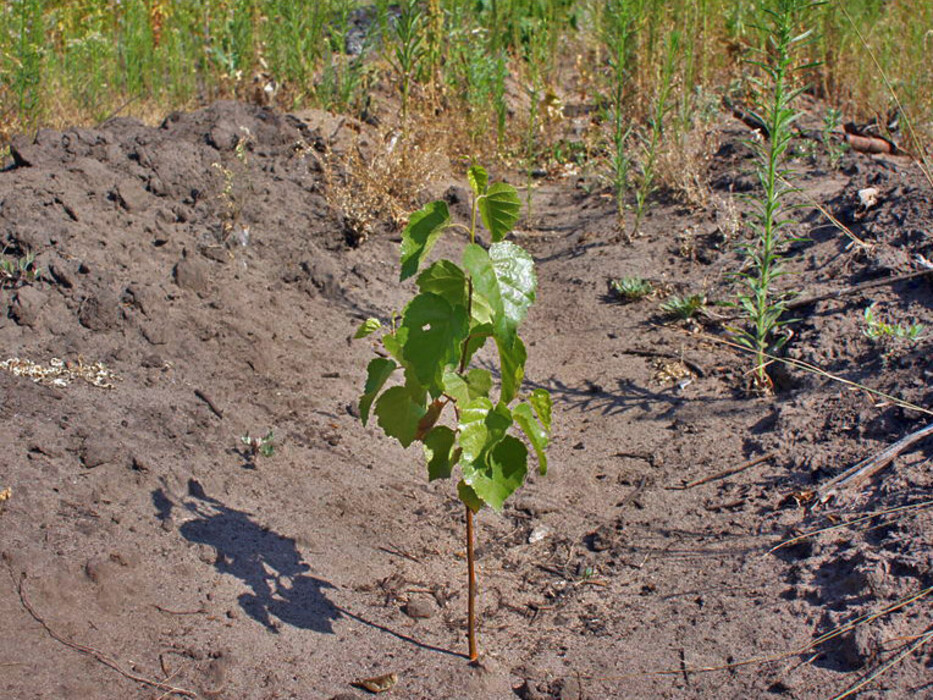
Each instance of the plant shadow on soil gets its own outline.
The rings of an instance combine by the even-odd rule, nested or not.
[[[188,541],[213,547],[217,553],[214,565],[218,572],[232,575],[242,580],[254,592],[241,594],[237,600],[244,612],[272,632],[279,632],[273,617],[289,625],[322,633],[333,634],[332,622],[342,615],[321,591],[336,588],[326,581],[306,575],[310,567],[302,559],[293,539],[286,537],[256,523],[247,512],[236,510],[207,495],[198,480],[190,479],[188,483],[189,498],[180,506],[197,517],[182,524],[178,531]],[[167,521],[175,505],[162,488],[151,492],[157,519]]]

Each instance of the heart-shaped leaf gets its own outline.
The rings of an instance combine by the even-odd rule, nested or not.
[[[478,202],[478,206],[484,226],[489,232],[493,242],[501,241],[513,228],[520,216],[521,202],[514,187],[505,183],[498,183],[492,184]]]
[[[401,263],[400,282],[417,273],[422,261],[428,254],[450,221],[450,215],[447,205],[444,201],[440,200],[429,203],[411,216],[409,223],[403,231],[401,249]]]

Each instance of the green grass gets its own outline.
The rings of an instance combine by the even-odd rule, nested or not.
[[[727,90],[747,98],[754,90],[745,78],[743,59],[764,40],[755,30],[759,3],[748,0],[422,0],[408,9],[421,17],[412,34],[398,24],[396,5],[388,1],[204,0],[182,3],[165,0],[9,0],[0,7],[0,139],[39,127],[95,123],[117,113],[155,122],[171,110],[198,106],[221,97],[247,96],[255,74],[265,72],[281,86],[275,99],[281,109],[315,106],[361,114],[377,84],[394,92],[410,113],[461,122],[463,152],[477,153],[473,145],[495,143],[495,155],[530,168],[545,160],[562,134],[544,108],[552,96],[604,108],[587,150],[605,159],[603,171],[617,192],[620,211],[630,206],[643,213],[656,189],[670,186],[656,170],[659,154],[678,149],[696,115],[696,94],[717,95]],[[854,121],[888,112],[893,96],[880,79],[865,44],[877,58],[919,133],[910,148],[927,147],[933,135],[933,78],[928,59],[933,47],[933,4],[854,0],[843,5],[835,0],[815,8],[812,21],[819,34],[805,58],[823,61],[813,74],[811,91]],[[364,6],[373,19],[364,56],[346,56],[345,43],[355,14]],[[671,60],[670,37],[680,34],[676,62]]]

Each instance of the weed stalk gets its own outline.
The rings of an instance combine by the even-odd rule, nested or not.
[[[755,387],[761,391],[771,391],[772,383],[767,371],[767,356],[776,352],[786,343],[788,336],[779,332],[789,321],[782,318],[786,309],[786,298],[775,294],[774,283],[786,272],[782,263],[789,245],[800,240],[787,233],[792,221],[782,217],[783,202],[795,189],[785,184],[791,173],[782,167],[792,136],[792,125],[799,115],[791,106],[803,89],[792,87],[792,74],[809,66],[795,64],[795,55],[810,38],[812,31],[796,32],[802,14],[817,4],[806,0],[775,0],[773,6],[765,9],[767,23],[759,28],[767,36],[766,47],[760,60],[750,61],[764,73],[764,80],[751,79],[763,95],[758,106],[767,132],[751,142],[758,156],[758,175],[763,191],[756,205],[753,227],[755,240],[743,248],[749,269],[739,274],[741,288],[736,302],[746,315],[747,327],[735,330],[736,340],[755,351]]]

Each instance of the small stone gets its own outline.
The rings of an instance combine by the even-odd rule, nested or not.
[[[149,205],[149,200],[150,196],[139,182],[132,179],[128,179],[117,185],[114,191],[115,198],[124,209],[129,212],[135,212],[144,211]]]
[[[552,534],[552,530],[546,525],[539,525],[532,530],[527,539],[529,544],[534,544],[546,538]]]
[[[45,305],[47,301],[47,296],[32,286],[24,286],[17,291],[10,308],[10,316],[18,325],[23,326],[32,327],[35,323],[41,310]]]
[[[209,277],[207,268],[205,264],[190,258],[183,258],[176,265],[173,271],[174,280],[180,288],[189,290],[199,294],[207,291],[209,284]]]
[[[414,619],[427,619],[432,617],[435,613],[435,607],[433,603],[426,599],[413,599],[408,601],[402,609],[405,614]]]

